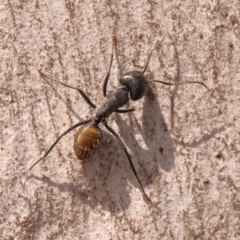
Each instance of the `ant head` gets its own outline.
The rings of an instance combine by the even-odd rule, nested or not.
[[[122,75],[119,80],[122,85],[127,86],[125,87],[129,90],[131,99],[134,101],[136,101],[142,98],[146,93],[149,89],[148,81],[146,79],[140,71],[130,71],[132,72],[128,72]]]
[[[80,128],[75,136],[74,141],[74,151],[79,160],[88,158],[95,154],[98,149],[101,142],[102,135],[101,130],[96,124],[91,124],[89,125],[84,125]]]

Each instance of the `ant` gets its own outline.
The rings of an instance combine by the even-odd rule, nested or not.
[[[107,87],[113,60],[113,49],[116,48],[116,37],[113,36],[112,52],[108,71],[103,84],[103,94],[106,99],[104,103],[98,108],[87,96],[82,90],[46,76],[41,70],[38,70],[40,76],[61,84],[67,87],[78,91],[87,104],[91,107],[96,109],[96,113],[89,119],[79,122],[72,126],[60,135],[41,158],[34,163],[28,170],[29,171],[49,154],[62,137],[77,127],[81,126],[74,138],[74,151],[79,160],[89,158],[96,153],[101,142],[102,134],[99,124],[102,123],[106,128],[117,140],[125,153],[134,174],[140,185],[142,192],[149,202],[152,203],[145,191],[136,171],[132,161],[130,155],[123,142],[116,132],[108,125],[106,120],[113,112],[120,113],[127,113],[135,111],[135,108],[125,109],[120,109],[128,103],[130,94],[131,100],[136,101],[142,98],[148,91],[150,89],[149,82],[156,82],[168,85],[177,85],[187,83],[197,83],[202,85],[208,89],[206,85],[197,81],[192,81],[176,83],[172,83],[156,80],[147,80],[144,75],[145,72],[148,67],[153,50],[161,43],[164,37],[162,39],[151,51],[148,57],[143,71],[131,71],[124,74],[119,78],[119,82],[124,86],[116,89],[110,90],[107,95]]]

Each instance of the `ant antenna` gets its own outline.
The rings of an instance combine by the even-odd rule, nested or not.
[[[143,75],[146,70],[149,64],[152,54],[153,50],[155,50],[158,46],[159,45],[161,44],[163,40],[166,36],[165,34],[160,41],[156,44],[154,48],[153,48],[148,56],[148,58],[145,66],[143,71],[142,72]]]
[[[161,83],[165,85],[179,85],[189,83],[194,83],[201,84],[203,86],[209,91],[208,87],[203,83],[198,81],[187,81],[176,83],[171,83],[163,81],[157,80],[148,80],[148,82],[156,82]]]

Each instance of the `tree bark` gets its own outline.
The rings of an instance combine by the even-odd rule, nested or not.
[[[0,239],[82,239],[86,240],[107,239],[240,239],[240,162],[239,158],[240,144],[239,138],[240,128],[240,79],[240,5],[239,1],[124,1],[52,1],[48,0],[36,1],[9,0],[0,3],[0,107],[1,111],[0,122],[0,182]],[[155,47],[146,74],[147,79],[166,81],[173,83],[184,81],[200,81],[208,86],[209,91],[197,84],[188,84],[176,86],[167,86],[156,83],[151,85],[152,92],[139,101],[131,102],[128,107],[134,106],[136,110],[130,113],[113,113],[107,122],[119,135],[130,153],[132,160],[146,193],[155,204],[151,206],[142,195],[140,186],[133,173],[124,152],[118,142],[102,125],[102,143],[96,155],[84,161],[78,160],[73,151],[73,139],[77,129],[64,136],[48,156],[27,173],[24,172],[44,154],[61,133],[78,122],[93,117],[95,110],[89,107],[77,91],[45,79],[39,75],[38,69],[50,77],[79,88],[98,106],[104,101],[102,85],[108,70],[112,48],[112,36],[116,36],[117,42],[118,62],[115,53],[107,91],[119,87],[120,68],[123,73],[132,70],[143,70],[149,53]]]

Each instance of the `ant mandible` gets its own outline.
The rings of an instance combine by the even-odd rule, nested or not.
[[[128,103],[130,97],[134,102],[140,99],[149,91],[149,82],[156,82],[168,85],[177,85],[187,83],[197,83],[202,85],[207,88],[206,84],[196,81],[192,81],[176,83],[172,83],[156,80],[147,80],[143,74],[144,74],[148,66],[153,50],[161,43],[163,39],[153,48],[148,56],[146,64],[143,71],[131,71],[124,74],[120,77],[119,82],[125,87],[118,88],[114,90],[110,90],[107,95],[107,86],[113,60],[113,49],[116,48],[116,37],[113,35],[113,40],[111,58],[109,68],[103,84],[103,94],[106,99],[104,103],[98,108],[97,107],[82,90],[46,76],[41,70],[37,70],[41,76],[61,84],[69,88],[77,90],[88,105],[97,110],[92,118],[79,122],[71,127],[61,134],[42,157],[31,166],[28,170],[29,171],[49,154],[62,137],[77,127],[81,126],[74,138],[74,151],[79,160],[88,158],[95,154],[99,147],[102,135],[100,127],[98,126],[101,122],[106,128],[117,140],[126,154],[128,160],[132,170],[140,185],[142,192],[151,204],[152,203],[145,191],[136,171],[132,161],[130,155],[123,142],[116,132],[107,124],[106,118],[110,116],[113,112],[120,113],[126,113],[134,111],[136,110],[134,108],[126,109],[120,109]]]

